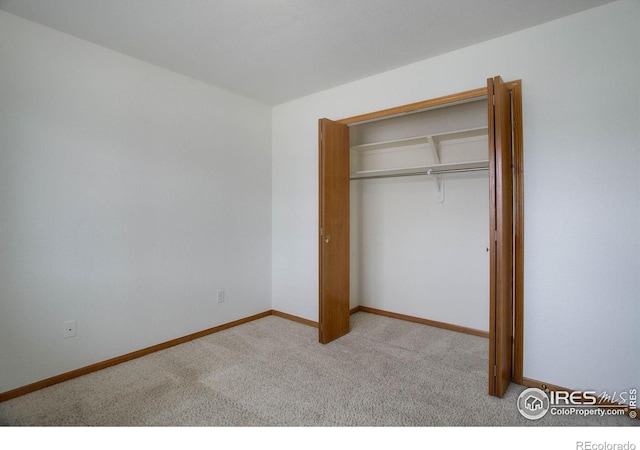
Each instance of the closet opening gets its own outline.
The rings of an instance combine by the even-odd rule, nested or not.
[[[320,268],[319,340],[325,344],[349,332],[349,310],[361,309],[489,338],[489,394],[502,397],[510,380],[522,382],[522,161],[520,98],[520,82],[505,83],[497,76],[484,88],[338,121],[320,120],[319,146]]]

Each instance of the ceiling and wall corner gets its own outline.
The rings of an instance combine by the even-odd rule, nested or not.
[[[406,0],[401,2],[386,0],[329,0],[318,2],[287,0],[180,0],[159,2],[154,0],[0,0],[0,9],[63,32],[167,69],[174,71],[270,105],[274,105],[514,32],[607,3],[613,0]]]

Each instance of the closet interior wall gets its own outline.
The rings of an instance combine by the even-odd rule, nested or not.
[[[363,306],[484,331],[489,329],[489,173],[477,167],[487,167],[488,152],[486,97],[461,104],[351,125],[350,129],[351,159],[351,256],[350,307]],[[385,178],[387,176],[441,168],[473,166],[477,169],[439,175],[415,175]]]

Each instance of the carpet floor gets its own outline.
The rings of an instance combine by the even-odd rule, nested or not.
[[[7,426],[74,426],[129,427],[152,426],[249,427],[315,427],[536,426],[638,426],[640,421],[624,417],[546,416],[536,422],[522,417],[516,407],[516,399],[525,387],[512,384],[503,399],[487,396],[487,339],[366,313],[360,312],[351,316],[351,333],[327,345],[318,344],[316,328],[274,316],[263,318],[25,395],[0,404],[0,424]]]

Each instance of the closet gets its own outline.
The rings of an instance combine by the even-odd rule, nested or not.
[[[357,306],[424,319],[450,328],[487,336],[489,324],[489,246],[487,229],[489,221],[489,183],[488,132],[486,96],[462,103],[351,125],[350,133],[350,307]]]
[[[511,379],[520,381],[522,369],[522,155],[520,81],[504,83],[499,76],[487,80],[488,87],[336,121],[319,119],[319,341],[327,343],[349,332],[350,295],[356,307],[362,302],[384,311],[402,310],[404,314],[448,322],[479,331],[489,330],[489,394],[502,397]]]

